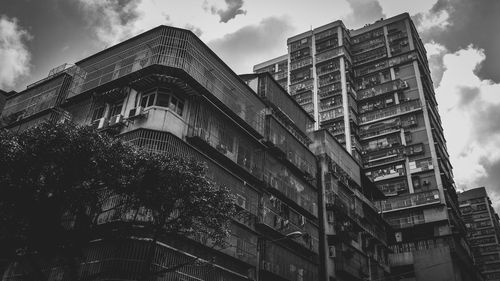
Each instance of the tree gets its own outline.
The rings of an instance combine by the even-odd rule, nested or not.
[[[100,134],[90,127],[84,127],[71,124],[43,123],[18,133],[0,129],[0,258],[6,264],[15,261],[28,268],[33,280],[46,280],[44,273],[36,261],[39,257],[48,258],[59,257],[72,271],[68,273],[71,280],[76,280],[76,257],[82,256],[82,250],[90,240],[104,235],[101,229],[111,214],[123,221],[140,223],[152,238],[151,249],[158,239],[165,235],[192,235],[201,233],[214,245],[222,245],[229,234],[229,222],[235,211],[231,194],[227,188],[216,185],[206,174],[206,164],[172,155],[150,153],[106,135]],[[148,261],[145,261],[144,276],[151,275]],[[123,227],[133,227],[131,222]]]

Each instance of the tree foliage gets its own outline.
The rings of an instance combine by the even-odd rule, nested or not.
[[[202,233],[214,244],[221,245],[228,235],[229,222],[235,211],[231,194],[227,188],[216,185],[206,174],[206,164],[173,155],[149,153],[124,143],[118,139],[100,134],[90,127],[83,127],[72,124],[43,123],[18,133],[0,129],[0,258],[7,260],[19,255],[20,250],[27,255],[33,254],[50,256],[61,254],[68,256],[77,254],[96,234],[96,229],[106,222],[106,214],[112,213],[115,218],[140,222],[155,235],[155,239],[164,234],[192,235]]]

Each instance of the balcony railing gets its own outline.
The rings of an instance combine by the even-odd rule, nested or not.
[[[319,240],[316,233],[308,233],[304,230],[306,221],[304,225],[300,226],[292,222],[290,219],[279,214],[270,208],[266,207],[262,207],[263,209],[258,217],[258,223],[264,224],[269,227],[279,232],[284,235],[290,233],[299,231],[300,232],[309,234],[309,240],[299,239],[293,239],[294,242],[298,243],[316,253],[318,253],[319,249]]]
[[[365,165],[366,168],[372,167],[380,165],[397,161],[400,161],[405,159],[404,151],[405,151],[404,147],[400,147],[398,148],[390,149],[383,152],[379,152],[374,155],[369,155],[365,157],[363,157],[363,161]]]
[[[396,79],[370,88],[358,90],[357,93],[358,99],[361,100],[377,96],[383,94],[392,92],[408,88],[408,83],[405,81],[400,80],[402,79]]]
[[[381,225],[379,225],[375,222],[371,221],[365,219],[363,215],[358,214],[355,209],[351,207],[350,203],[345,201],[342,197],[335,193],[331,191],[327,191],[325,194],[325,203],[327,208],[333,210],[337,211],[348,217],[352,220],[357,223],[359,227],[363,228],[363,230],[385,243],[386,241],[386,234],[381,227]],[[360,198],[360,200],[369,202],[364,198]],[[375,208],[375,205],[368,204],[373,208]]]
[[[287,78],[288,74],[287,71],[285,71],[281,73],[274,74],[274,79],[278,81],[279,80],[286,78]]]
[[[428,158],[430,159],[423,159],[415,161],[410,162],[409,165],[409,170],[410,174],[416,173],[433,169],[434,168],[433,166],[432,159]]]
[[[324,98],[335,95],[336,94],[340,94],[342,90],[342,86],[341,83],[334,83],[336,84],[329,85],[318,89],[318,94],[320,98]]]
[[[371,112],[360,116],[361,125],[365,125],[366,123],[371,122],[406,113],[421,109],[422,107],[419,99],[414,100],[393,106],[377,111]]]
[[[388,61],[388,65],[391,67],[400,64],[405,63],[410,61],[415,60],[418,58],[417,53],[413,52],[399,56],[390,58]]]
[[[439,193],[439,190],[431,190],[422,192],[403,195],[397,197],[384,200],[378,202],[379,207],[382,212],[388,211],[392,211],[425,205],[432,204],[440,203],[441,201]]]
[[[316,63],[320,63],[322,62],[333,58],[339,56],[346,54],[346,53],[343,46],[341,46],[334,49],[327,51],[321,53],[316,55]]]
[[[290,64],[290,69],[291,71],[310,65],[312,65],[312,61],[313,61],[312,57],[308,57],[295,61]]]
[[[294,95],[300,92],[305,91],[312,90],[314,87],[314,82],[311,78],[311,80],[306,81],[291,85],[290,84],[289,90],[291,95]]]
[[[316,67],[317,71],[317,75],[319,76],[337,71],[341,70],[340,69],[340,66],[338,62],[337,63],[333,63],[333,62],[325,65],[319,66]]]
[[[323,112],[321,112],[319,116],[319,120],[320,122],[334,119],[339,117],[343,117],[344,113],[344,111],[342,107],[334,109],[333,109]]]
[[[290,134],[290,132],[278,122],[274,118],[268,117],[268,131],[266,134],[267,140],[271,142],[276,148],[280,149],[286,159],[297,168],[311,176],[316,174],[315,156],[311,153],[306,144],[301,143]]]
[[[416,225],[426,223],[424,215],[416,215],[414,216],[410,216],[401,218],[389,219],[388,220],[389,224],[393,227],[397,229],[411,227]]]
[[[317,216],[317,207],[315,199],[315,192],[305,184],[299,183],[297,178],[293,178],[288,174],[284,175],[276,174],[269,170],[264,170],[264,181],[268,187],[277,190],[288,198],[295,202],[300,206],[314,215]]]
[[[187,137],[202,141],[206,145],[208,145],[219,152],[224,155],[239,166],[259,179],[262,178],[262,153],[256,153],[257,146],[244,142],[238,144],[239,148],[237,151],[234,145],[226,140],[220,137],[219,132],[214,132],[198,126],[190,126],[188,130]]]
[[[395,41],[400,39],[407,38],[407,33],[405,32],[399,32],[395,34],[388,35],[388,39],[389,43],[393,43]]]

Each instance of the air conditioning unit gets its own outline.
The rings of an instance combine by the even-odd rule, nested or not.
[[[133,119],[142,117],[144,115],[144,111],[143,107],[139,106],[135,108],[134,108],[129,111],[128,119]]]
[[[103,117],[104,118],[97,119],[93,121],[92,126],[98,130],[106,128],[108,126],[108,122],[107,118]]]
[[[110,118],[109,122],[109,126],[114,126],[119,125],[123,123],[123,116],[120,114],[116,115],[115,115]]]

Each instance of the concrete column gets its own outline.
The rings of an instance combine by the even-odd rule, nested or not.
[[[436,150],[434,145],[434,141],[431,129],[430,120],[425,97],[423,89],[419,67],[417,61],[413,61],[413,63],[417,84],[419,95],[423,113],[425,128],[427,134],[432,161],[433,166],[437,185],[440,195],[442,204],[445,204],[445,200],[443,186],[440,175],[440,172],[437,159],[437,155]]]

